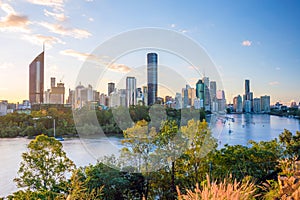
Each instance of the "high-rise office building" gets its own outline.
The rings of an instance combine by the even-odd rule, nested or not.
[[[144,105],[148,105],[148,90],[147,86],[143,86],[142,88],[143,96],[143,103]]]
[[[198,80],[198,82],[196,84],[196,97],[201,101],[199,102],[204,102],[202,103],[204,104],[200,103],[201,104],[201,108],[205,107],[204,106],[205,94],[205,85],[202,80]]]
[[[202,80],[198,80],[198,82],[196,84],[196,96],[197,98],[205,100],[204,99],[204,84]]]
[[[210,96],[209,83],[210,85],[209,78],[210,77],[203,77],[204,89],[204,95],[205,99],[204,100],[204,104],[205,110],[210,110],[211,99]]]
[[[239,94],[238,96],[234,97],[233,102],[234,111],[238,113],[241,113],[243,110],[242,98]]]
[[[211,101],[214,101],[216,98],[216,92],[217,90],[216,81],[211,81],[210,84],[210,95]]]
[[[225,91],[223,90],[218,90],[216,95],[217,101],[217,107],[218,107],[217,111],[220,112],[224,112],[226,108],[226,104]]]
[[[253,110],[253,92],[250,92],[250,80],[245,80],[245,94],[243,96],[243,105],[245,112],[250,112]],[[246,110],[245,103],[246,101],[250,101],[247,104],[247,111]],[[249,109],[249,105],[250,103],[250,107]],[[250,111],[249,110],[250,108]]]
[[[157,87],[158,89],[157,82],[157,71],[158,55],[155,53],[148,53],[147,56],[147,77],[148,95],[148,105],[154,105],[157,99]]]
[[[245,94],[249,94],[250,92],[250,80],[245,80]],[[247,100],[249,100],[248,98]]]
[[[186,85],[186,87],[182,89],[183,102],[183,106],[184,108],[188,107],[189,103],[188,90],[190,87],[189,85]]]
[[[253,103],[253,112],[256,113],[260,113],[261,111],[261,102],[260,98],[254,98]]]
[[[266,96],[261,96],[261,112],[268,113],[270,112],[270,96],[264,95]]]
[[[55,77],[51,77],[51,89],[48,89],[45,93],[44,103],[51,104],[64,104],[65,98],[65,90],[64,83],[57,83],[57,87],[55,84]]]
[[[41,53],[30,63],[29,68],[29,100],[31,104],[39,104],[45,102],[43,101],[44,91],[44,51]]]
[[[108,84],[108,97],[113,91],[114,93],[115,87],[115,83],[111,82],[109,83]]]
[[[126,77],[126,106],[129,107],[131,105],[136,105],[136,78],[134,77]]]

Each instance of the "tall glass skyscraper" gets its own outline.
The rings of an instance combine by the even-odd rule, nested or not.
[[[202,80],[198,80],[198,82],[196,84],[196,97],[199,98],[199,99],[204,101],[204,97],[205,93],[204,94],[205,85]]]
[[[31,104],[39,104],[44,102],[43,98],[44,92],[44,51],[41,53],[30,63],[29,68],[29,100]]]
[[[155,53],[148,53],[147,56],[147,77],[148,95],[148,105],[152,105],[156,102],[157,98],[157,77],[157,67],[158,55]]]
[[[114,93],[115,87],[115,83],[111,82],[109,83],[108,84],[108,97],[113,91]]]
[[[245,80],[245,93],[246,95],[250,93],[250,80]],[[248,98],[247,100],[249,100]]]

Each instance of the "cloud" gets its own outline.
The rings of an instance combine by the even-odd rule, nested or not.
[[[59,34],[65,36],[70,36],[79,39],[83,38],[87,38],[92,35],[91,33],[87,31],[82,29],[70,28],[65,27],[59,24],[53,24],[46,22],[40,22],[39,24],[44,27],[48,29],[50,31],[54,33]]]
[[[48,17],[53,17],[55,20],[60,21],[65,21],[67,18],[64,13],[51,12],[45,9],[44,10],[44,15]]]
[[[275,70],[279,71],[280,69],[280,67],[276,67]]]
[[[64,4],[64,0],[26,0],[30,3],[38,5],[46,6],[51,7],[58,11],[63,11]]]
[[[277,81],[275,81],[267,83],[272,86],[281,84]]]
[[[242,46],[251,46],[252,44],[252,42],[248,40],[244,40],[242,43]]]
[[[28,26],[31,22],[29,20],[27,16],[21,15],[20,15],[17,13],[15,11],[9,4],[4,4],[0,2],[0,8],[7,14],[6,16],[1,18],[0,23],[0,31],[10,31],[19,32],[17,31],[26,32],[30,32],[30,30],[28,27]]]
[[[23,35],[22,39],[26,40],[33,44],[38,45],[43,45],[41,44],[45,43],[45,46],[49,46],[51,47],[55,44],[59,43],[60,44],[65,44],[65,42],[64,42],[58,38],[57,37],[41,35],[39,34],[35,34],[37,35]]]
[[[90,17],[87,19],[91,22],[95,21],[94,20],[94,18]]]
[[[67,50],[60,51],[60,54],[74,57],[81,61],[85,61],[87,59],[100,62],[102,60],[97,56],[92,54],[79,52],[71,49],[65,49]]]
[[[171,28],[175,28],[176,26],[176,24],[171,24],[171,26],[170,24]]]
[[[189,31],[185,30],[180,30],[181,33],[187,33]]]
[[[131,68],[124,64],[120,64],[116,63],[110,64],[110,63],[107,59],[107,57],[103,56],[102,57],[92,54],[80,52],[70,49],[65,49],[67,50],[60,51],[60,54],[74,57],[81,61],[83,61],[87,60],[94,61],[100,64],[102,64],[108,66],[108,69],[116,72],[125,73],[129,72],[131,69]]]
[[[108,68],[109,69],[113,71],[124,73],[129,73],[127,72],[131,71],[131,68],[124,64],[112,63],[114,64],[109,65]]]

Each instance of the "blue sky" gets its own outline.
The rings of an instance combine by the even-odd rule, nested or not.
[[[271,96],[271,102],[281,101],[286,104],[292,100],[300,101],[299,79],[300,69],[300,5],[299,1],[180,1],[154,1],[75,0],[0,0],[0,99],[6,99],[13,103],[28,98],[28,64],[41,52],[43,41],[47,40],[46,47],[45,90],[50,87],[50,77],[54,76],[65,83],[66,89],[75,87],[75,81],[84,60],[98,45],[117,34],[134,29],[146,27],[157,27],[177,31],[195,41],[204,48],[219,70],[222,79],[223,85],[228,102],[232,102],[233,96],[244,93],[244,79],[250,79],[251,87],[255,97],[267,94]],[[129,58],[135,59],[133,55],[123,59],[122,68],[116,68],[114,72],[126,76],[126,66],[133,65]],[[107,93],[107,85],[103,84],[98,89],[102,92]],[[183,68],[187,67],[185,62],[178,62],[176,68]],[[113,81],[111,77],[107,74],[107,79]],[[170,61],[170,65],[175,64]]]

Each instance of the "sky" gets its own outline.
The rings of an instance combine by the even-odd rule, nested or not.
[[[217,83],[217,88],[225,90],[227,102],[232,102],[233,97],[244,92],[244,79],[250,79],[250,88],[256,98],[265,95],[271,95],[271,103],[280,102],[288,105],[291,101],[300,102],[300,19],[300,1],[257,0],[230,1],[176,1],[168,0],[160,1],[156,0],[148,1],[132,0],[128,1],[116,0],[0,0],[0,100],[7,100],[16,103],[28,98],[29,77],[29,63],[41,52],[45,41],[45,90],[50,88],[50,77],[54,77],[65,84],[67,96],[69,88],[74,89],[76,84],[76,79],[85,60],[93,58],[93,51],[103,43],[119,34],[132,30],[143,28],[152,27],[174,31],[193,40],[202,47],[215,65],[223,83]],[[107,82],[114,81],[120,88],[123,79],[135,69],[146,64],[146,51],[142,50],[121,56],[94,87],[102,93],[107,93]],[[200,75],[186,69],[190,69],[189,63],[175,56],[168,53],[159,52],[159,61],[161,65],[174,69],[178,73],[193,87]]]

